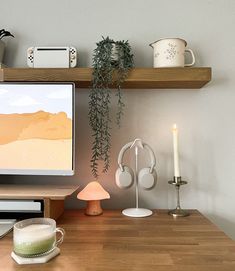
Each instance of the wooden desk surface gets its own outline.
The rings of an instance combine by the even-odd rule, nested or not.
[[[133,270],[176,271],[235,271],[235,242],[230,239],[220,230],[197,211],[191,211],[191,216],[184,218],[175,219],[168,215],[166,211],[160,210],[155,212],[153,216],[146,218],[129,218],[124,216],[118,211],[105,211],[102,216],[94,217],[85,216],[80,209],[79,211],[66,211],[58,221],[58,225],[64,228],[67,234],[64,242],[61,247],[61,255],[50,261],[49,263],[41,265],[26,265],[22,266],[18,265],[11,259],[10,254],[12,247],[12,234],[8,234],[7,236],[0,240],[0,271],[7,271],[19,270],[42,271],[46,270],[58,271],[78,271]]]

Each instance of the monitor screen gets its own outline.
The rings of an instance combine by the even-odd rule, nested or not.
[[[49,175],[74,175],[74,170],[74,98],[75,92],[73,83],[0,83],[0,174]]]

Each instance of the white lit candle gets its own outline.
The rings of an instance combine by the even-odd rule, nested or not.
[[[174,160],[174,176],[176,177],[180,177],[179,160],[178,142],[178,129],[176,124],[174,124],[173,127],[173,144]]]

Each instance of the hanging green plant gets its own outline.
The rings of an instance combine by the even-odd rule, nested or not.
[[[89,95],[90,100],[89,105],[89,121],[93,134],[91,166],[93,176],[97,179],[98,177],[98,165],[99,161],[103,161],[103,172],[107,172],[109,168],[110,160],[111,136],[111,125],[112,123],[110,115],[111,91],[111,86],[117,87],[117,106],[116,121],[118,126],[120,127],[121,118],[123,114],[124,104],[122,97],[121,87],[128,75],[129,70],[133,67],[133,55],[128,41],[114,41],[108,37],[104,38],[101,41],[97,43],[97,47],[94,51],[93,60],[93,73],[92,88]]]

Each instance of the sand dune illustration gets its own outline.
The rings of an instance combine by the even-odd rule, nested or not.
[[[70,139],[53,140],[39,139],[30,139],[26,140],[20,140],[6,144],[0,145],[0,167],[7,169],[35,169],[54,170],[58,169],[63,170],[70,170],[72,166],[72,140]]]
[[[53,114],[48,112],[40,111],[34,113],[12,114],[0,114],[0,145],[5,144],[19,140],[34,139],[56,140],[61,139],[72,139],[72,119],[68,118],[66,113],[62,112]]]

